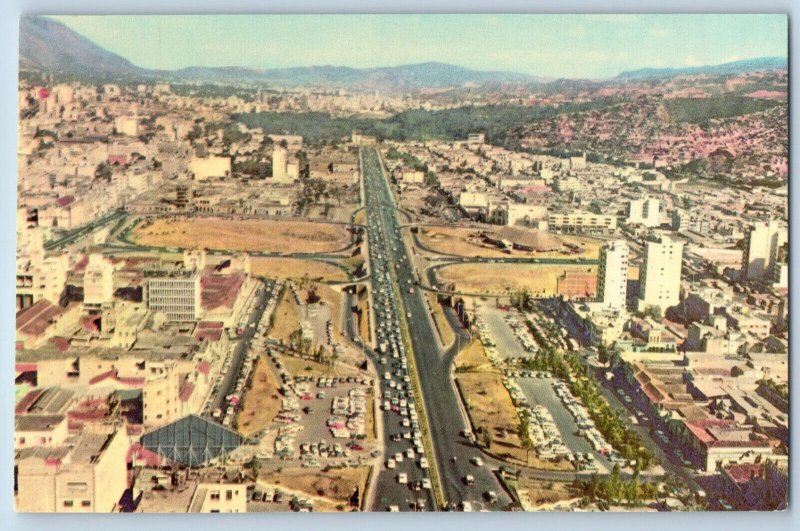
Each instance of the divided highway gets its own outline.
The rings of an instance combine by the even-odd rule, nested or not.
[[[364,149],[362,155],[368,214],[378,214],[385,233],[393,236],[394,245],[385,245],[376,251],[388,257],[387,262],[394,265],[401,301],[401,311],[405,311],[411,335],[412,352],[419,378],[421,397],[415,397],[424,402],[432,445],[435,452],[441,486],[446,503],[453,508],[463,508],[464,501],[474,510],[484,509],[501,510],[512,501],[501,487],[493,472],[487,465],[479,466],[473,463],[474,458],[483,457],[481,451],[463,433],[470,429],[461,409],[460,399],[453,383],[451,370],[457,347],[443,351],[433,324],[427,313],[424,297],[420,289],[413,289],[417,281],[401,231],[395,201],[375,149]],[[488,501],[490,491],[498,496],[495,501]],[[475,479],[468,485],[465,479],[468,475]]]

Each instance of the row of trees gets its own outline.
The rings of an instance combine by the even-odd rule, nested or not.
[[[635,469],[646,469],[656,463],[655,455],[647,448],[638,433],[627,426],[601,395],[596,383],[588,377],[586,366],[573,354],[566,355],[560,350],[552,347],[549,338],[545,338],[541,332],[528,320],[527,326],[541,348],[533,359],[523,361],[523,367],[529,370],[548,371],[568,382],[571,391],[585,406],[596,427],[605,438],[625,459],[636,461]],[[604,350],[606,359],[609,353]]]
[[[594,473],[590,480],[579,482],[578,489],[586,496],[592,500],[603,500],[616,505],[620,505],[623,501],[632,506],[638,505],[644,500],[652,500],[658,496],[658,485],[653,482],[642,482],[637,471],[631,478],[622,478],[619,465],[615,465],[609,477],[602,479]]]

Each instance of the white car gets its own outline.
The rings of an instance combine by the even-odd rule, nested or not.
[[[403,453],[399,452],[395,454],[394,460],[398,463],[399,463],[403,462],[404,458]]]
[[[430,467],[429,466],[427,458],[423,457],[421,457],[419,461],[419,465],[421,469],[427,469]]]
[[[391,458],[390,458],[386,461],[386,465],[387,469],[394,469],[396,468],[396,464],[395,459]]]
[[[397,477],[398,483],[403,484],[409,483],[408,482],[408,478],[406,473],[399,473]]]
[[[428,490],[432,488],[431,482],[429,478],[423,478],[422,482],[422,486],[424,489],[428,489]]]

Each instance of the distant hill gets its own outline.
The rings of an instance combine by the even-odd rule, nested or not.
[[[366,90],[401,90],[467,86],[471,84],[498,83],[536,83],[541,78],[513,72],[480,71],[438,62],[432,62],[392,67],[361,69],[337,66],[321,66],[269,69],[235,67],[189,67],[171,71],[146,69],[137,66],[120,56],[106,50],[57,21],[40,16],[27,16],[20,20],[20,49],[19,64],[21,69],[68,73],[87,76],[110,76],[169,79],[179,81],[248,81],[280,86],[328,86]]]
[[[178,82],[192,81],[209,82],[249,82],[282,87],[321,86],[370,91],[403,91],[427,88],[449,88],[487,86],[497,86],[507,84],[536,84],[543,90],[562,90],[566,88],[593,88],[609,82],[693,74],[726,74],[765,69],[787,68],[786,58],[760,58],[709,66],[659,69],[647,68],[623,72],[612,80],[553,79],[506,71],[481,71],[439,62],[429,62],[399,66],[361,69],[339,66],[320,66],[266,69],[239,67],[189,67],[177,70],[152,70],[139,67],[122,57],[106,50],[59,22],[42,16],[25,16],[20,21],[20,47],[19,64],[21,70],[36,70],[99,78],[163,79]]]
[[[540,81],[536,77],[512,72],[490,71],[480,71],[438,62],[427,62],[418,64],[364,69],[336,66],[316,66],[272,69],[191,67],[168,73],[161,73],[169,77],[194,80],[215,80],[234,79],[261,82],[279,86],[325,86],[371,90],[379,90],[457,87],[473,84],[496,83],[530,83]]]
[[[71,30],[59,22],[41,16],[27,16],[20,19],[19,65],[21,69],[55,72],[67,72],[80,75],[144,75],[146,71],[134,65],[125,59],[98,46],[88,39]]]
[[[753,71],[783,69],[788,68],[787,59],[778,57],[759,58],[747,59],[715,65],[677,68],[645,68],[623,72],[616,76],[617,79],[638,79],[681,76],[686,75],[717,75],[736,74]]]

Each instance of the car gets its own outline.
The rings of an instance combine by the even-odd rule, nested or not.
[[[484,464],[484,462],[481,457],[476,456],[471,459],[471,462],[476,466],[482,467]]]
[[[423,457],[421,457],[419,461],[419,467],[422,469],[427,469],[429,468],[429,464],[427,458]]]
[[[397,477],[397,479],[398,483],[403,484],[409,483],[408,482],[408,478],[407,473],[399,473]]]
[[[474,485],[475,483],[475,478],[471,474],[467,474],[463,479],[463,483],[468,486]]]
[[[396,463],[394,459],[393,458],[389,458],[386,462],[386,468],[391,470],[396,468]]]
[[[399,506],[397,505],[390,505],[388,509],[388,512],[399,512]]]
[[[422,481],[422,487],[425,489],[429,490],[433,487],[429,478],[423,478]]]
[[[395,461],[399,463],[403,462],[404,458],[404,456],[402,452],[397,452],[394,457]]]

